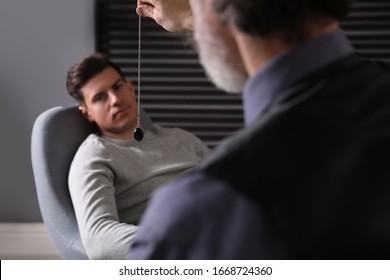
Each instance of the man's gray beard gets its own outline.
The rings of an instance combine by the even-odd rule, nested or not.
[[[199,32],[195,32],[195,40],[196,40],[201,64],[205,69],[208,76],[217,87],[227,92],[234,93],[241,93],[248,78],[247,74],[244,67],[238,52],[236,52],[221,39],[203,30],[199,30]]]

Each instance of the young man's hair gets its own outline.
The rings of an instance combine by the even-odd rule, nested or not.
[[[84,102],[84,97],[81,88],[92,78],[106,69],[110,67],[117,71],[123,80],[125,80],[125,77],[120,67],[108,59],[104,54],[99,53],[95,53],[85,58],[80,62],[73,65],[68,72],[66,84],[67,90],[70,95],[77,101],[81,104],[85,103]]]
[[[215,10],[222,15],[223,20],[233,16],[233,23],[244,32],[254,36],[259,36],[264,38],[276,35],[287,41],[301,41],[305,40],[305,31],[304,27],[308,18],[315,18],[318,16],[326,16],[339,20],[345,17],[348,13],[350,7],[354,0],[213,0]]]

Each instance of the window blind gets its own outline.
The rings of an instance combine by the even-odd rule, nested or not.
[[[188,34],[169,33],[159,26],[152,19],[142,18],[141,82],[141,105],[154,121],[162,125],[170,127],[180,127],[192,132],[202,139],[211,149],[215,146],[224,138],[230,135],[243,126],[243,117],[241,97],[227,94],[215,88],[207,78],[188,39]],[[136,1],[122,0],[96,0],[96,50],[107,54],[109,58],[122,67],[127,78],[133,81],[137,88],[138,38],[138,17],[135,12]],[[390,4],[388,0],[360,0],[355,4],[348,18],[342,22],[342,27],[359,53],[366,58],[390,61]]]
[[[387,61],[385,62],[390,62],[390,0],[360,0],[355,3],[347,19],[342,22],[341,26],[345,31],[351,42],[359,54],[369,59]]]
[[[142,18],[141,84],[141,105],[154,121],[164,126],[171,127],[180,127],[194,133],[204,141],[211,148],[218,144],[218,142],[241,127],[243,122],[241,98],[239,96],[229,95],[216,89],[209,81],[200,65],[196,54],[191,46],[186,34],[174,34],[166,31],[150,19]],[[120,0],[98,0],[97,5],[97,50],[106,54],[111,59],[122,67],[126,76],[134,82],[137,88],[138,35],[138,17],[135,12],[136,1]]]

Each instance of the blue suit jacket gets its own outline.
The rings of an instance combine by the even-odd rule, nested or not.
[[[354,54],[331,64],[292,86],[251,126],[245,129],[219,147],[204,165],[197,170],[174,183],[157,191],[146,213],[129,258],[142,259],[362,259],[390,259],[390,71],[388,66],[363,60]]]
[[[271,251],[268,256],[274,258],[313,259],[367,259],[390,258],[390,73],[388,65],[364,61],[354,54],[330,65],[297,84],[281,96],[255,124],[225,147],[228,152],[219,154],[207,164],[206,169],[211,176],[227,182],[232,187],[253,201],[260,207],[267,225],[282,250],[275,255]]]

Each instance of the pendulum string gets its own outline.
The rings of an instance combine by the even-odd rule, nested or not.
[[[137,119],[137,123],[136,127],[133,131],[133,135],[135,140],[139,142],[142,141],[143,137],[144,137],[144,133],[140,126],[140,118],[141,120],[140,113],[140,97],[141,77],[141,16],[139,16],[138,27],[138,96]]]
[[[140,124],[140,97],[141,79],[141,16],[139,16],[138,27],[138,88],[137,86],[138,94],[138,109],[137,122],[137,126],[141,125]]]

